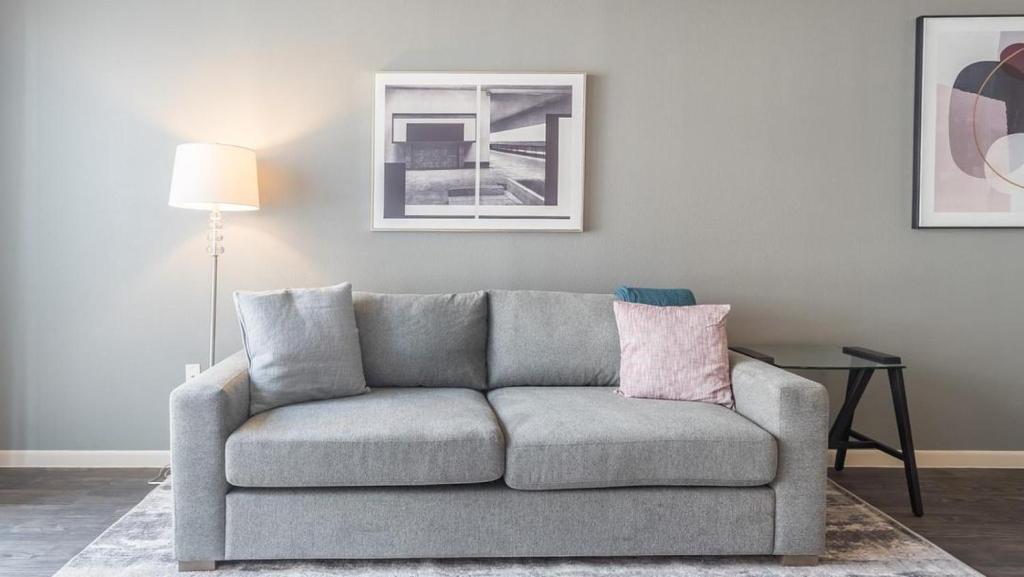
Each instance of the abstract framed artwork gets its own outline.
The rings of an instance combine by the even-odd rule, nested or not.
[[[582,231],[584,166],[585,74],[411,73],[388,72],[375,74],[374,109],[372,226],[374,230],[467,230],[476,231],[513,230]]]
[[[917,65],[913,228],[1024,228],[1024,16],[922,16],[917,19]]]

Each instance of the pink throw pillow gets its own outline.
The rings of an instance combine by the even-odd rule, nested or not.
[[[726,328],[726,317],[731,309],[728,305],[658,306],[615,301],[613,305],[620,339],[620,394],[631,397],[708,402],[733,407]]]

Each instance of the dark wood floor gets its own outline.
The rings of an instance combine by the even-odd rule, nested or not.
[[[922,469],[920,473],[925,515],[918,519],[910,510],[902,469],[853,468],[840,472],[830,471],[830,478],[989,577],[1024,577],[1024,469]]]
[[[926,469],[921,472],[926,514],[923,518],[916,518],[910,513],[901,469],[854,469],[829,474],[835,480],[900,521],[990,577],[1024,577],[1024,470]],[[152,488],[145,483],[157,472],[149,469],[0,469],[0,574],[4,577],[48,577],[141,499]]]
[[[0,574],[4,577],[49,577],[109,526],[141,500],[152,488],[146,482],[157,473],[156,469],[0,469]]]

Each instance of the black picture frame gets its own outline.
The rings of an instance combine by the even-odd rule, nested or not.
[[[936,19],[1002,18],[1024,18],[1024,14],[974,14],[966,15],[945,14],[941,15],[922,15],[917,17],[915,23],[915,89],[914,112],[914,144],[912,189],[912,230],[1019,230],[1024,229],[1024,225],[998,225],[984,226],[962,225],[922,225],[920,221],[921,170],[922,118],[923,71],[924,57],[924,34],[926,21]]]

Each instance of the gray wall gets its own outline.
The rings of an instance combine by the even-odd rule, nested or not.
[[[183,364],[205,359],[208,260],[204,255],[205,214],[166,206],[174,146],[182,141],[219,140],[258,148],[265,210],[227,217],[220,348],[226,353],[240,346],[229,291],[352,281],[361,290],[432,292],[492,287],[608,291],[620,283],[692,287],[703,301],[734,304],[729,333],[734,341],[806,341],[863,344],[905,355],[918,445],[927,449],[1023,449],[1024,231],[911,231],[914,17],[923,13],[1020,12],[1021,2],[925,1],[550,1],[62,2],[0,0],[0,232],[2,265],[0,351],[0,449],[159,449],[168,446],[167,395],[182,377]],[[585,234],[370,233],[371,78],[376,70],[586,71],[589,75]],[[885,388],[877,385],[866,400],[863,429],[893,438]]]

